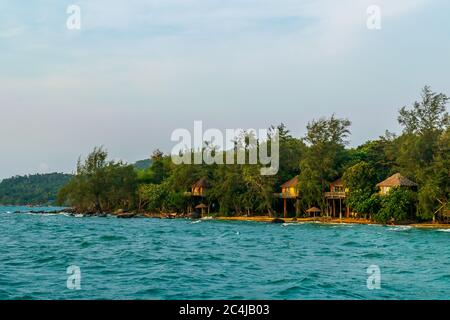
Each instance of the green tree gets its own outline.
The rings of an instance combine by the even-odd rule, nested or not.
[[[308,146],[300,163],[300,174],[299,176],[300,188],[304,205],[311,205],[315,204],[324,207],[322,194],[326,189],[329,183],[339,176],[343,169],[347,155],[345,148],[350,131],[349,129],[351,122],[346,119],[340,119],[332,115],[329,119],[324,118],[308,123],[307,128],[307,133],[304,139]]]
[[[133,209],[135,206],[137,183],[137,175],[132,165],[127,165],[121,162],[107,161],[107,151],[102,148],[96,147],[88,156],[84,161],[78,160],[76,175],[59,191],[58,198],[58,203],[66,203],[83,212],[110,212],[116,209]]]
[[[403,222],[408,220],[415,219],[415,209],[416,197],[415,193],[409,190],[400,188],[393,188],[388,194],[383,196],[379,196],[381,200],[381,207],[377,214],[373,218],[378,222],[384,223],[391,222]]]
[[[450,118],[446,108],[449,98],[445,94],[433,92],[427,85],[422,92],[422,100],[414,102],[411,108],[404,107],[400,109],[398,120],[403,127],[403,134],[397,139],[396,144],[397,157],[396,160],[398,168],[407,175],[413,178],[419,185],[419,212],[422,217],[427,219],[433,217],[434,219],[434,214],[442,201],[448,201],[449,195],[449,187],[450,181],[448,173],[448,134]]]
[[[362,161],[346,169],[343,176],[343,180],[346,186],[349,190],[348,196],[346,202],[355,212],[363,214],[369,214],[371,215],[377,212],[379,204],[377,198],[373,196],[375,192],[375,186],[377,182],[377,175],[375,169],[369,164],[363,161]]]

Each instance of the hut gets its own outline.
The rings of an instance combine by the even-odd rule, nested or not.
[[[416,189],[418,185],[414,182],[403,176],[399,173],[396,173],[376,185],[380,190],[379,192],[382,196],[388,194],[391,189],[395,187],[399,187],[408,188],[414,190]]]
[[[204,197],[206,193],[206,190],[208,187],[209,186],[207,181],[206,178],[202,178],[197,181],[191,186],[191,195],[195,197]]]
[[[296,215],[300,212],[299,191],[299,183],[298,176],[295,176],[295,177],[286,182],[281,185],[281,192],[279,195],[280,198],[283,199],[283,214],[285,218],[287,218],[288,204],[288,200],[294,204],[295,210]]]
[[[316,207],[312,207],[308,209],[307,208],[306,213],[310,214],[309,215],[313,214],[313,217],[315,217],[317,212],[319,215],[321,212],[322,211],[318,208]]]
[[[348,190],[345,186],[342,178],[340,178],[330,183],[330,191],[323,193],[326,201],[326,212],[327,216],[337,217],[337,212],[341,220],[344,209],[347,219],[350,215],[350,208],[343,205],[343,200],[345,200],[347,196]]]
[[[198,205],[205,201],[206,193],[207,189],[209,186],[209,184],[206,178],[201,178],[191,185],[190,191],[184,193],[184,196],[191,199],[190,200],[186,210],[191,213],[195,208],[196,210],[196,205]],[[209,205],[208,207],[208,213],[209,211]]]

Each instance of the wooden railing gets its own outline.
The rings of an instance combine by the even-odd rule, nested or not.
[[[346,198],[347,194],[346,192],[324,192],[325,198],[332,199],[341,199]]]
[[[281,192],[279,193],[274,193],[274,196],[277,198],[290,198],[294,199],[298,197],[297,195],[294,195],[290,193],[286,192]]]

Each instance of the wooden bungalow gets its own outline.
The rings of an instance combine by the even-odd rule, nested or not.
[[[416,189],[418,185],[414,182],[403,176],[399,173],[396,173],[383,181],[377,184],[376,186],[380,189],[379,192],[382,196],[388,194],[391,189],[395,187],[399,187],[408,188],[413,190],[417,190]]]
[[[298,214],[300,213],[299,188],[299,183],[298,176],[295,176],[295,177],[281,185],[281,193],[277,194],[279,198],[283,199],[283,214],[285,218],[287,217],[288,213],[288,201],[292,203],[294,203],[293,204],[295,208],[295,213]]]
[[[196,197],[204,197],[206,194],[206,190],[208,187],[208,183],[206,179],[207,178],[202,178],[197,181],[191,186],[191,196]]]
[[[189,204],[187,208],[188,212],[192,212],[194,207],[194,209],[202,209],[202,213],[207,207],[209,213],[210,209],[209,204],[204,208],[197,208],[198,205],[202,205],[205,198],[207,189],[209,186],[208,182],[205,178],[201,178],[193,184],[192,185],[190,189],[190,192],[185,192],[184,195],[192,199]]]
[[[345,200],[347,196],[348,190],[345,186],[341,178],[339,178],[330,184],[330,191],[324,193],[326,207],[325,210],[327,216],[335,217],[338,215],[341,220],[344,212],[347,218],[350,216],[350,207],[344,205],[343,201]]]

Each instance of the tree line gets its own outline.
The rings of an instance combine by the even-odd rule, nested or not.
[[[50,205],[55,203],[59,189],[71,180],[72,175],[60,173],[51,173],[49,174],[38,174],[22,176],[15,176],[1,181],[0,186],[0,204],[7,205]]]
[[[280,164],[278,174],[274,176],[261,176],[258,165],[240,164],[218,165],[173,165],[170,156],[156,149],[151,158],[151,167],[144,169],[138,169],[125,163],[107,160],[107,151],[97,147],[84,161],[78,160],[76,175],[59,192],[59,202],[73,206],[80,211],[91,212],[110,212],[118,209],[145,212],[168,212],[185,213],[192,205],[194,200],[185,194],[195,181],[205,177],[209,184],[204,201],[210,204],[212,212],[224,215],[263,214],[275,215],[276,201],[273,194],[280,191],[280,185],[295,176],[299,178],[300,201],[302,208],[317,206],[321,208],[325,206],[323,193],[329,190],[329,183],[341,177],[349,191],[345,201],[354,211],[378,221],[427,220],[437,218],[447,209],[450,192],[450,118],[446,108],[449,98],[445,94],[433,92],[427,85],[422,91],[421,98],[409,107],[403,107],[399,110],[398,121],[403,130],[400,136],[387,131],[383,136],[353,148],[348,147],[351,122],[333,115],[308,122],[306,135],[300,138],[294,137],[285,125],[271,126],[269,133],[278,128]],[[419,184],[417,192],[401,189],[394,189],[387,195],[382,197],[377,193],[376,184],[397,171]],[[252,148],[259,148],[259,144],[250,143],[251,132],[244,132],[235,139],[235,150],[241,150],[248,155]],[[217,150],[206,141],[204,148],[213,148],[212,153],[220,151],[225,158],[225,152]],[[191,157],[196,152],[191,150]]]

